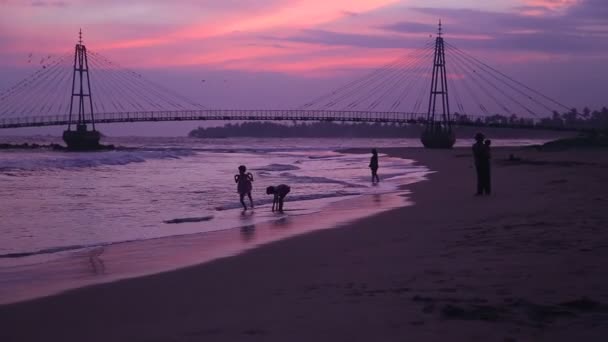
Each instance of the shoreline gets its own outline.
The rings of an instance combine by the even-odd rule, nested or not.
[[[0,268],[0,306],[36,300],[91,286],[175,271],[208,263],[218,259],[235,256],[267,244],[320,230],[336,228],[365,217],[412,204],[406,197],[408,192],[404,186],[413,180],[399,181],[395,189],[378,189],[378,193],[366,193],[352,196],[323,198],[288,203],[287,215],[271,218],[269,205],[258,206],[255,210],[240,213],[241,225],[233,228],[198,232],[139,240],[117,242],[31,255],[21,258],[7,258],[11,263]],[[313,207],[322,206],[318,213],[305,203],[312,201],[316,203]],[[238,217],[239,209],[222,210],[223,215],[230,211]],[[424,176],[420,176],[416,182],[427,180]],[[292,206],[295,214],[289,215]]]
[[[232,341],[247,338],[268,341],[306,341],[314,339],[338,341],[400,340],[407,338],[418,341],[465,340],[528,341],[570,341],[577,338],[599,342],[607,333],[608,276],[602,270],[608,259],[608,233],[604,229],[608,216],[605,212],[608,157],[601,151],[538,152],[532,149],[495,149],[493,171],[495,194],[488,198],[473,197],[474,178],[469,149],[442,151],[415,149],[382,149],[391,156],[411,158],[437,172],[428,175],[430,180],[408,185],[416,205],[391,210],[347,224],[340,228],[318,231],[264,245],[241,254],[180,270],[78,289],[58,295],[21,303],[0,306],[0,319],[7,328],[0,330],[0,339],[11,341],[32,341],[51,338],[64,341],[79,341],[85,334],[90,341],[176,340],[181,341],[201,340]],[[511,152],[522,158],[517,164],[504,161]]]

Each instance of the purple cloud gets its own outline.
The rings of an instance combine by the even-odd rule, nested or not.
[[[270,36],[260,37],[264,39],[287,41],[302,43],[307,43],[334,46],[347,46],[367,48],[378,48],[382,49],[391,48],[419,48],[425,44],[418,40],[408,39],[398,35],[374,35],[347,33],[342,33],[324,30],[304,30],[297,34],[285,37]]]
[[[36,7],[64,7],[68,5],[68,3],[61,1],[33,1],[32,3],[31,1],[31,6]]]

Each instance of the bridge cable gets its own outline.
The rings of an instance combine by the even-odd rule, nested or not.
[[[108,83],[108,88],[111,89],[118,99],[116,102],[122,110],[128,112],[142,110],[144,107],[137,101],[138,93],[131,87],[126,86],[123,81],[112,68],[111,66],[107,64],[101,59],[96,58],[95,54],[91,53],[91,61],[98,71],[98,79]],[[129,103],[130,108],[126,109],[122,105],[126,103]]]
[[[403,91],[396,101],[393,105],[394,108],[396,108],[408,98],[410,94],[414,92],[409,89],[415,88],[414,85],[418,82],[422,82],[422,84],[425,84],[424,79],[428,72],[433,66],[432,63],[421,63],[417,68],[413,70],[410,79],[409,83],[405,86]],[[414,103],[414,107],[412,107],[412,111],[414,111],[416,100]],[[416,75],[421,75],[417,78]],[[434,55],[434,48],[433,53]]]
[[[61,55],[53,57],[54,59],[41,67],[37,69],[37,70],[15,84],[1,92],[0,93],[0,101],[4,99],[6,96],[15,91],[23,85],[40,74],[48,71],[48,67],[62,62],[64,58],[67,58],[71,53],[66,53]]]
[[[143,97],[145,103],[149,104],[159,109],[162,109],[162,105],[158,102],[159,98],[152,96],[148,96],[144,89],[135,83],[131,76],[125,76],[123,70],[115,63],[96,53],[94,55],[106,70],[106,73],[118,84],[125,87],[127,89],[122,93],[123,97],[128,91],[136,96],[131,99],[134,101],[129,101],[133,110],[130,111],[149,110],[149,109],[136,100],[135,102],[135,98]],[[122,83],[129,83],[125,84]]]
[[[468,77],[468,72],[461,66],[457,63],[453,63],[454,69],[463,76],[462,80],[462,84],[465,88],[468,93],[472,98],[474,103],[481,109],[484,114],[489,114],[487,108],[483,105],[483,101],[481,101],[477,95],[477,92],[473,90],[469,84],[472,78]]]
[[[407,73],[408,69],[412,66],[416,65],[420,65],[420,62],[424,61],[429,53],[426,53],[426,55],[421,55],[412,60],[407,64],[402,66],[400,70],[390,75],[385,81],[387,83],[380,83],[367,92],[363,96],[358,96],[355,102],[355,107],[364,102],[382,90],[382,87],[387,87],[389,91],[394,90],[392,86],[399,82],[401,76]],[[381,101],[384,95],[383,93],[376,101]]]
[[[390,110],[393,111],[398,108],[400,104],[405,97],[403,96],[410,92],[410,87],[419,80],[418,76],[421,70],[427,68],[429,64],[425,62],[431,54],[427,54],[427,55],[423,57],[422,61],[418,62],[417,65],[410,70],[407,70],[407,74],[403,78],[399,80],[400,82],[399,86],[392,88],[390,92],[388,91],[381,96],[383,97],[393,93],[396,97],[390,106]],[[402,86],[403,90],[399,91]],[[433,50],[430,51],[432,55]]]
[[[104,65],[99,61],[93,57],[91,60],[93,65],[96,69],[101,70],[100,75],[103,77],[99,77],[94,81],[99,87],[102,91],[99,97],[95,97],[94,101],[98,101],[100,103],[105,103],[104,95],[107,97],[110,103],[115,109],[115,111],[120,112],[128,112],[129,110],[123,106],[122,98],[125,94],[115,84],[111,79],[112,78],[110,73]]]
[[[460,95],[459,87],[456,86],[456,82],[457,76],[455,73],[448,73],[448,75],[446,78],[448,85],[449,89],[453,92],[459,112],[456,114],[464,114],[466,113],[461,96]]]
[[[332,100],[333,101],[329,103],[324,107],[332,107],[346,99],[360,92],[366,88],[371,87],[378,83],[382,85],[386,78],[390,77],[394,73],[391,73],[392,69],[387,69],[380,73],[379,73],[372,78],[365,81],[361,84],[355,87],[346,93]],[[398,70],[404,65],[406,66],[415,62],[414,60],[410,60],[407,62],[399,61],[401,62],[397,64],[395,69]],[[419,49],[414,52],[424,52],[424,49]],[[348,107],[351,107],[355,102],[351,102]],[[418,59],[418,57],[415,58]]]
[[[166,97],[166,95],[157,91],[157,90],[150,88],[144,83],[138,80],[141,76],[138,74],[125,70],[119,68],[114,65],[108,65],[116,72],[116,76],[123,80],[124,82],[128,83],[131,90],[137,92],[139,97],[145,98],[146,102],[152,104],[162,111],[167,109],[156,101],[160,100],[163,101],[176,108],[186,109],[179,102],[175,103],[173,99]]]
[[[549,97],[544,94],[509,76],[496,69],[480,60],[468,53],[451,44],[445,43],[460,52],[468,56],[472,59],[483,65],[487,68],[491,70],[504,77],[512,82],[517,84],[523,87],[528,90],[533,92],[538,95],[553,103],[558,105],[567,110],[570,110],[570,108],[556,100]]]
[[[5,102],[0,105],[0,106],[5,108],[0,115],[5,115],[9,113],[15,114],[17,109],[23,109],[24,103],[20,102],[22,100],[30,100],[25,103],[26,108],[35,103],[31,99],[32,96],[37,96],[34,91],[46,86],[46,81],[54,76],[57,72],[61,72],[61,65],[60,62],[52,65],[47,69],[45,68],[44,72],[38,74],[27,82],[21,85],[19,89],[15,90],[10,96],[8,95],[4,97]]]
[[[121,100],[117,101],[124,110],[123,103],[129,103],[130,108],[125,111],[132,112],[145,111],[146,107],[139,102],[138,97],[144,97],[144,103],[148,103],[160,107],[160,106],[154,99],[141,94],[141,90],[136,86],[128,86],[132,83],[130,79],[126,79],[120,75],[120,74],[117,70],[100,59],[98,59],[92,55],[92,61],[97,64],[102,73],[99,73],[100,77],[102,75],[107,78],[106,80],[110,85],[110,89],[116,90],[117,95],[119,96]]]
[[[384,72],[393,68],[414,53],[417,50],[415,50],[409,54],[400,57],[368,73],[362,77],[356,79],[328,93],[323,95],[316,98],[310,102],[303,105],[298,108],[302,109],[310,107],[325,100],[330,97],[338,94],[354,86],[378,75]],[[430,46],[430,43],[425,44]]]
[[[46,89],[46,96],[40,100],[40,113],[45,112],[45,114],[49,114],[57,102],[60,101],[60,96],[57,96],[62,90],[68,88],[63,86],[64,85],[71,75],[70,70],[63,70],[55,75],[53,79],[49,81],[51,83],[50,88]]]
[[[351,91],[356,88],[361,88],[361,85],[366,83],[375,78],[383,75],[391,70],[396,68],[411,56],[417,53],[421,49],[415,49],[415,50],[388,63],[370,72],[364,76],[356,79],[328,93],[318,97],[311,101],[299,107],[299,109],[308,108],[325,101],[333,96],[339,95],[344,92]],[[426,43],[422,50],[431,45],[430,43]]]
[[[402,67],[401,71],[395,73],[393,78],[386,85],[386,90],[372,103],[368,109],[372,109],[376,107],[381,102],[397,89],[403,85],[405,80],[406,80],[412,75],[410,67],[414,66],[416,68],[427,63],[424,63],[433,52],[434,51],[430,50],[424,55],[420,55],[417,59],[413,60],[413,63],[407,66]],[[362,99],[361,102],[365,101],[367,97],[371,97],[376,93],[373,89],[372,92],[368,93],[366,98]]]
[[[157,100],[164,100],[158,96],[154,96],[153,94],[149,94],[145,86],[140,86],[132,76],[124,73],[124,71],[114,65],[102,60],[102,62],[106,68],[108,74],[112,75],[117,82],[117,83],[121,84],[125,83],[125,88],[126,88],[137,97],[140,97],[144,99],[145,103],[152,105],[160,110],[164,109],[162,105]],[[143,106],[141,103],[137,102],[135,108],[144,111],[149,111],[149,108]]]
[[[97,70],[99,75],[94,82],[106,91],[105,95],[110,97],[110,101],[115,108],[120,112],[128,112],[133,111],[132,108],[137,105],[132,99],[132,98],[124,88],[123,84],[113,75],[112,71],[108,69],[99,61],[92,57],[91,60],[92,65]],[[101,93],[95,97],[95,101],[104,102],[103,95],[105,93]]]
[[[452,47],[449,49],[459,55],[463,58],[469,61],[469,63],[474,63],[481,69],[482,69],[494,78],[518,93],[524,97],[524,98],[528,99],[552,113],[553,109],[549,107],[545,104],[514,86],[510,83],[504,80],[504,78],[498,77],[496,73],[489,69],[487,69],[485,65],[470,57],[465,54],[460,50],[456,49]],[[516,99],[512,101],[517,102]],[[519,105],[523,106],[522,104]]]
[[[509,111],[494,95],[487,90],[475,76],[478,76],[475,70],[471,71],[467,69],[466,65],[459,60],[455,58],[452,59],[454,65],[456,65],[466,72],[464,73],[470,77],[468,79],[480,90],[480,92],[484,94],[486,98],[491,99],[498,108],[502,108],[504,110]],[[479,105],[482,110],[485,114],[490,114],[489,110],[480,102]]]
[[[108,112],[105,108],[105,102],[106,97],[109,102],[108,106],[111,104],[115,111],[121,111],[114,96],[113,92],[115,89],[111,87],[106,85],[106,81],[104,77],[99,77],[95,80],[96,88],[96,94],[99,89],[99,96],[96,95],[93,99],[94,103],[99,103],[99,106],[102,107],[103,111],[107,113]],[[91,64],[94,68],[104,70],[93,57],[91,60]]]
[[[425,49],[419,49],[417,50],[422,54],[412,58],[408,62],[402,63],[396,68],[396,72],[391,71],[378,76],[376,79],[370,80],[352,90],[343,97],[356,95],[355,100],[349,103],[349,108],[356,107],[365,100],[379,92],[386,83],[389,82],[399,75],[399,71],[407,70],[411,66],[415,65],[424,57],[421,55],[425,53]],[[361,99],[363,95],[364,99]],[[365,89],[370,88],[372,89]]]
[[[177,92],[172,91],[172,90],[154,82],[144,77],[140,74],[134,71],[124,67],[117,63],[112,61],[103,55],[96,52],[96,55],[104,59],[114,65],[118,68],[130,73],[138,76],[138,78],[142,83],[146,83],[150,86],[160,91],[173,96],[180,99],[186,103],[202,109],[206,108],[205,106],[199,103],[193,101],[187,97],[182,95]]]
[[[4,115],[13,110],[15,106],[19,107],[21,98],[31,94],[32,89],[38,88],[43,81],[51,75],[53,75],[56,71],[61,69],[61,64],[62,60],[58,60],[47,68],[45,67],[48,65],[43,65],[44,68],[35,73],[25,81],[19,82],[19,86],[14,86],[0,98],[0,108],[4,107],[5,108],[0,115]]]
[[[457,54],[453,54],[452,56],[455,60],[459,60],[463,65],[467,65],[472,68],[473,73],[479,78],[486,83],[513,102],[520,106],[529,113],[536,117],[536,113],[513,97],[499,88],[492,82],[487,79],[481,72],[477,72],[477,69],[474,69],[475,65],[471,64],[466,60],[462,58]],[[499,105],[508,113],[512,115],[516,115],[510,108],[506,106],[502,103]]]

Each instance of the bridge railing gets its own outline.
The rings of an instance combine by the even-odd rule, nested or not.
[[[298,121],[332,121],[365,122],[423,123],[426,115],[421,113],[391,112],[348,111],[326,110],[250,110],[228,109],[207,109],[205,110],[158,111],[130,112],[121,112],[99,113],[95,114],[96,122],[101,123],[147,121],[170,121],[193,120],[247,120]],[[63,115],[31,116],[25,116],[0,119],[0,128],[58,125],[68,123],[70,117],[66,114]]]
[[[350,111],[328,110],[304,110],[258,109],[250,110],[228,109],[205,109],[203,110],[157,111],[96,113],[95,117],[96,123],[144,122],[149,121],[203,121],[207,120],[242,121],[258,120],[263,121],[325,121],[411,124],[426,124],[426,113],[390,112]],[[500,118],[454,114],[451,119],[453,125],[488,127],[502,127],[562,130],[578,130],[582,128],[546,125],[537,119]],[[0,118],[0,128],[11,128],[68,125],[69,121],[69,115],[65,114],[42,116],[27,116],[4,118]]]
[[[186,120],[258,120],[287,121],[294,120],[298,121],[313,120],[329,121],[374,122],[403,122],[424,121],[426,115],[419,113],[383,112],[345,111],[313,110],[249,110],[227,109],[209,109],[203,110],[164,111],[132,112],[100,113],[96,114],[96,121],[100,122],[135,121],[166,121],[171,120],[175,121]]]

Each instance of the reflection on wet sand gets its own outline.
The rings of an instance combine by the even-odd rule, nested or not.
[[[373,194],[375,195],[372,195],[374,203],[379,204],[382,202],[382,198],[381,195],[377,194]]]
[[[247,225],[249,226],[244,226],[240,228],[241,235],[243,242],[249,242],[253,240],[255,235],[255,225]]]
[[[273,227],[278,228],[284,229],[285,228],[289,228],[290,224],[290,220],[288,216],[284,216],[272,222]]]
[[[0,268],[0,279],[3,279],[3,285],[0,289],[0,304],[9,303],[56,293],[70,289],[100,283],[164,272],[211,261],[217,259],[242,253],[258,246],[305,233],[341,226],[349,222],[384,211],[410,204],[404,196],[407,192],[403,191],[399,193],[390,193],[361,196],[329,204],[321,213],[297,215],[298,210],[288,211],[277,219],[263,223],[249,224],[256,215],[263,215],[268,208],[256,208],[257,212],[249,211],[234,214],[244,223],[242,228],[129,242],[110,245],[94,251],[66,253],[64,257],[41,264],[16,266],[9,270]],[[28,282],[23,280],[27,276]],[[100,258],[102,252],[104,257]]]

